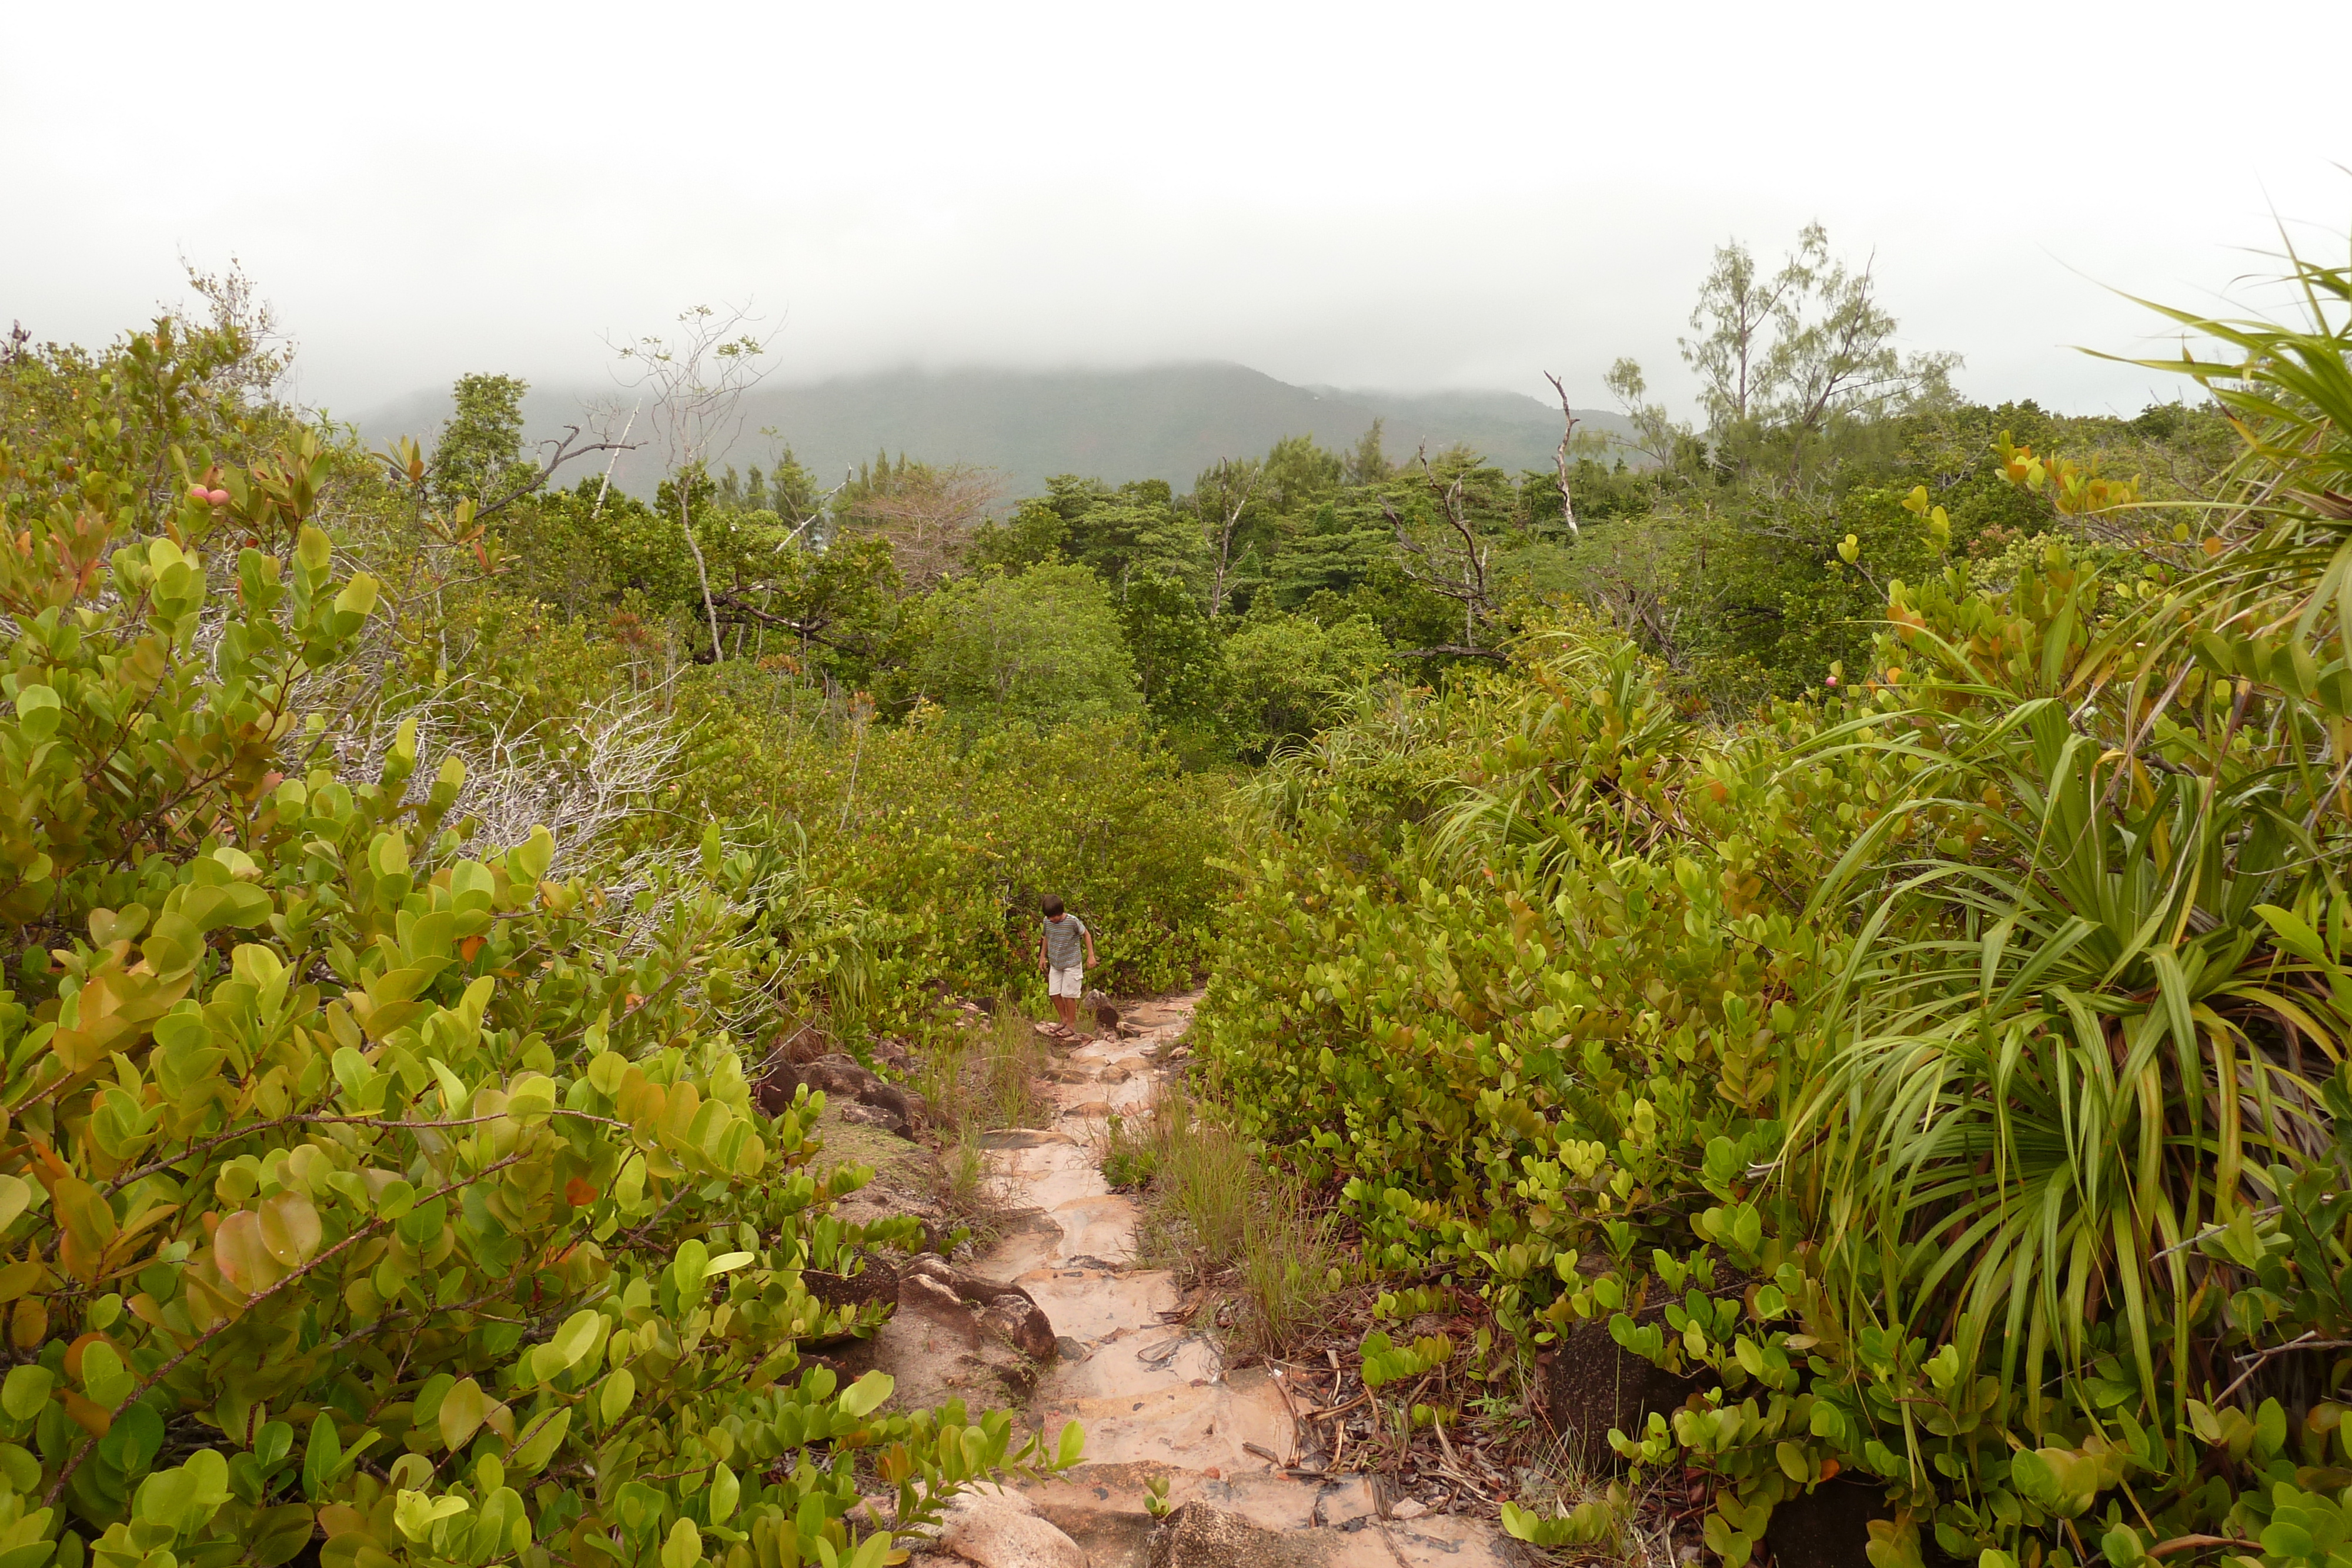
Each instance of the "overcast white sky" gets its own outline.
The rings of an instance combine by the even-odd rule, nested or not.
[[[1963,391],[2084,411],[2137,409],[2164,378],[2084,359],[2069,345],[2147,350],[2153,320],[2107,289],[2210,304],[2275,243],[2274,212],[2340,255],[2352,208],[2352,123],[2297,63],[2343,57],[2352,24],[2345,0],[2053,0],[2030,7],[1875,4],[1388,4],[783,5],[215,4],[10,5],[0,17],[0,311],[46,338],[104,339],[177,294],[178,257],[212,268],[238,256],[301,343],[299,394],[344,413],[478,369],[563,383],[604,378],[606,336],[656,329],[685,304],[749,298],[784,327],[774,349],[793,380],[898,363],[1104,364],[1232,358],[1286,380],[1370,387],[1504,386],[1540,392],[1545,368],[1598,405],[1603,367],[1632,353],[1671,396],[1686,392],[1674,345],[1713,244],[1735,235],[1771,256],[1813,217],[1850,256],[1871,254],[1911,346],[1964,352]]]

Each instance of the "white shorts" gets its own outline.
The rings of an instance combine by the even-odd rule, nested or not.
[[[1083,996],[1083,966],[1073,966],[1066,968],[1050,968],[1048,972],[1048,998],[1066,998],[1076,999]]]

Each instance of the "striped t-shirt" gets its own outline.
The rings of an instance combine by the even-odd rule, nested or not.
[[[1059,921],[1047,920],[1045,926],[1045,938],[1049,966],[1055,969],[1066,969],[1082,967],[1084,949],[1083,941],[1087,929],[1082,921],[1074,915],[1066,914]]]

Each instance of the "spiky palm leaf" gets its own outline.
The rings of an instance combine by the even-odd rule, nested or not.
[[[2181,1246],[2208,1225],[2270,1202],[2268,1167],[2299,1163],[2329,1143],[2312,1080],[2327,1076],[2350,1030],[2333,987],[2352,977],[2336,943],[2315,965],[2277,944],[2258,911],[2307,897],[2312,872],[2274,783],[2165,776],[2150,789],[2110,789],[2122,759],[2074,730],[2057,701],[2022,703],[1943,764],[1905,810],[1976,806],[1988,785],[2013,805],[1973,853],[1923,862],[1877,910],[1847,974],[1846,1043],[1834,1050],[1794,1121],[1795,1179],[1817,1216],[1832,1271],[1876,1322],[1958,1344],[1971,1364],[1996,1349],[2004,1386],[2039,1391],[2052,1361],[2084,1410],[2114,1404],[2114,1391],[2087,1388],[2096,1321],[2111,1314],[2147,1411],[2178,1419],[2196,1385],[2190,1299],[2215,1264]],[[1905,905],[1931,890],[1947,920],[1899,940]],[[2031,1396],[2014,1416],[2038,1430],[2042,1413]]]

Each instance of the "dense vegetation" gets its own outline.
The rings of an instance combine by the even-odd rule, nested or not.
[[[332,1560],[878,1567],[893,1542],[848,1521],[860,1485],[898,1484],[901,1525],[992,1466],[1065,1464],[994,1413],[887,1411],[887,1389],[801,1364],[799,1344],[874,1325],[803,1279],[916,1234],[830,1213],[868,1174],[825,1158],[812,1101],[765,1115],[749,1080],[811,1031],[848,1051],[941,1032],[945,995],[1036,998],[1034,902],[1059,892],[1089,920],[1113,990],[1209,985],[1196,1092],[1221,1160],[1276,1177],[1321,1269],[1328,1203],[1382,1282],[1475,1291],[1487,1328],[1460,1355],[1505,1420],[1538,1352],[1599,1343],[1683,1378],[1689,1397],[1610,1439],[1633,1475],[1697,1477],[1716,1554],[1748,1562],[1775,1509],[1827,1482],[1878,1489],[1878,1568],[1990,1552],[1986,1568],[2236,1553],[2276,1565],[2328,1559],[2345,1540],[2347,1216],[2352,906],[2343,885],[2352,671],[2342,527],[2352,515],[2352,273],[2303,267],[2316,320],[2297,329],[2183,319],[2219,350],[2184,400],[2120,421],[1964,402],[1947,356],[1901,356],[1874,287],[1810,230],[1778,272],[1720,251],[1683,347],[1706,392],[1693,426],[1650,404],[1638,366],[1612,368],[1636,444],[1567,435],[1556,472],[1292,438],[1173,486],[1066,476],[1010,501],[975,471],[883,455],[831,492],[783,451],[763,471],[706,473],[692,434],[730,392],[725,344],[667,363],[669,478],[648,502],[566,468],[597,443],[524,448],[519,381],[470,375],[435,444],[373,455],[276,401],[282,360],[239,284],[100,351],[12,340],[0,369],[0,913],[12,930],[0,1015],[0,1297],[9,1331],[0,1429],[0,1568]],[[1523,1534],[1589,1543],[1600,1522],[1512,1514]],[[1386,1380],[1423,1351],[1381,1338],[1364,1353]]]
[[[2352,980],[2344,781],[2352,690],[2343,537],[2352,407],[2352,272],[2305,267],[2316,320],[2303,330],[2190,320],[2222,357],[2171,366],[2206,383],[2219,406],[2066,432],[2128,449],[2170,440],[2199,485],[2101,478],[2090,459],[2012,444],[2027,410],[1927,412],[1859,433],[1888,455],[1875,482],[1801,487],[1811,434],[1785,422],[1717,427],[1718,454],[1775,476],[1749,517],[1836,516],[1846,560],[1889,562],[1873,590],[1831,568],[1809,601],[1878,622],[1853,632],[1812,611],[1743,643],[1735,606],[1754,590],[1696,567],[1660,579],[1677,625],[1642,651],[1614,632],[1607,595],[1525,635],[1510,672],[1376,702],[1271,769],[1255,789],[1268,831],[1220,953],[1208,1013],[1218,1091],[1250,1132],[1339,1186],[1380,1262],[1475,1285],[1507,1333],[1540,1344],[1601,1323],[1617,1347],[1688,1379],[1688,1401],[1610,1439],[1637,1474],[1686,1467],[1714,1482],[1706,1544],[1735,1564],[1753,1553],[1775,1507],[1843,1473],[1885,1491],[1870,1555],[1883,1568],[1940,1553],[1997,1564],[2234,1552],[2272,1564],[2330,1560],[2346,1538],[2346,1178],[2352,1174]],[[1795,673],[1798,630],[1847,652],[1813,689],[1727,714],[1694,708],[1689,676],[1707,657],[1753,658],[1774,683]],[[1654,504],[1638,525],[1685,549],[1716,525]],[[1575,1524],[1525,1522],[1538,1539],[1574,1539]],[[2217,454],[2205,432],[2227,416],[2234,451]]]
[[[1001,1467],[1070,1463],[1079,1434],[1045,1452],[1003,1412],[885,1412],[887,1376],[845,1385],[796,1346],[876,1322],[882,1309],[827,1306],[803,1271],[854,1272],[862,1249],[917,1244],[913,1219],[847,1225],[829,1210],[870,1173],[821,1157],[814,1099],[764,1115],[746,1079],[760,1049],[826,985],[875,962],[854,888],[813,892],[798,843],[730,837],[664,806],[682,749],[703,743],[676,695],[610,643],[541,636],[540,608],[497,593],[476,503],[328,443],[267,396],[275,369],[235,288],[215,288],[217,320],[163,319],[100,353],[15,344],[0,371],[0,600],[10,620],[0,654],[0,906],[14,936],[0,1007],[0,1200],[9,1364],[0,1385],[0,1519],[10,1564],[384,1563],[883,1563],[894,1537],[848,1515],[863,1495],[896,1489],[899,1528],[919,1521],[961,1482]],[[844,798],[827,847],[854,864],[857,803]]]

